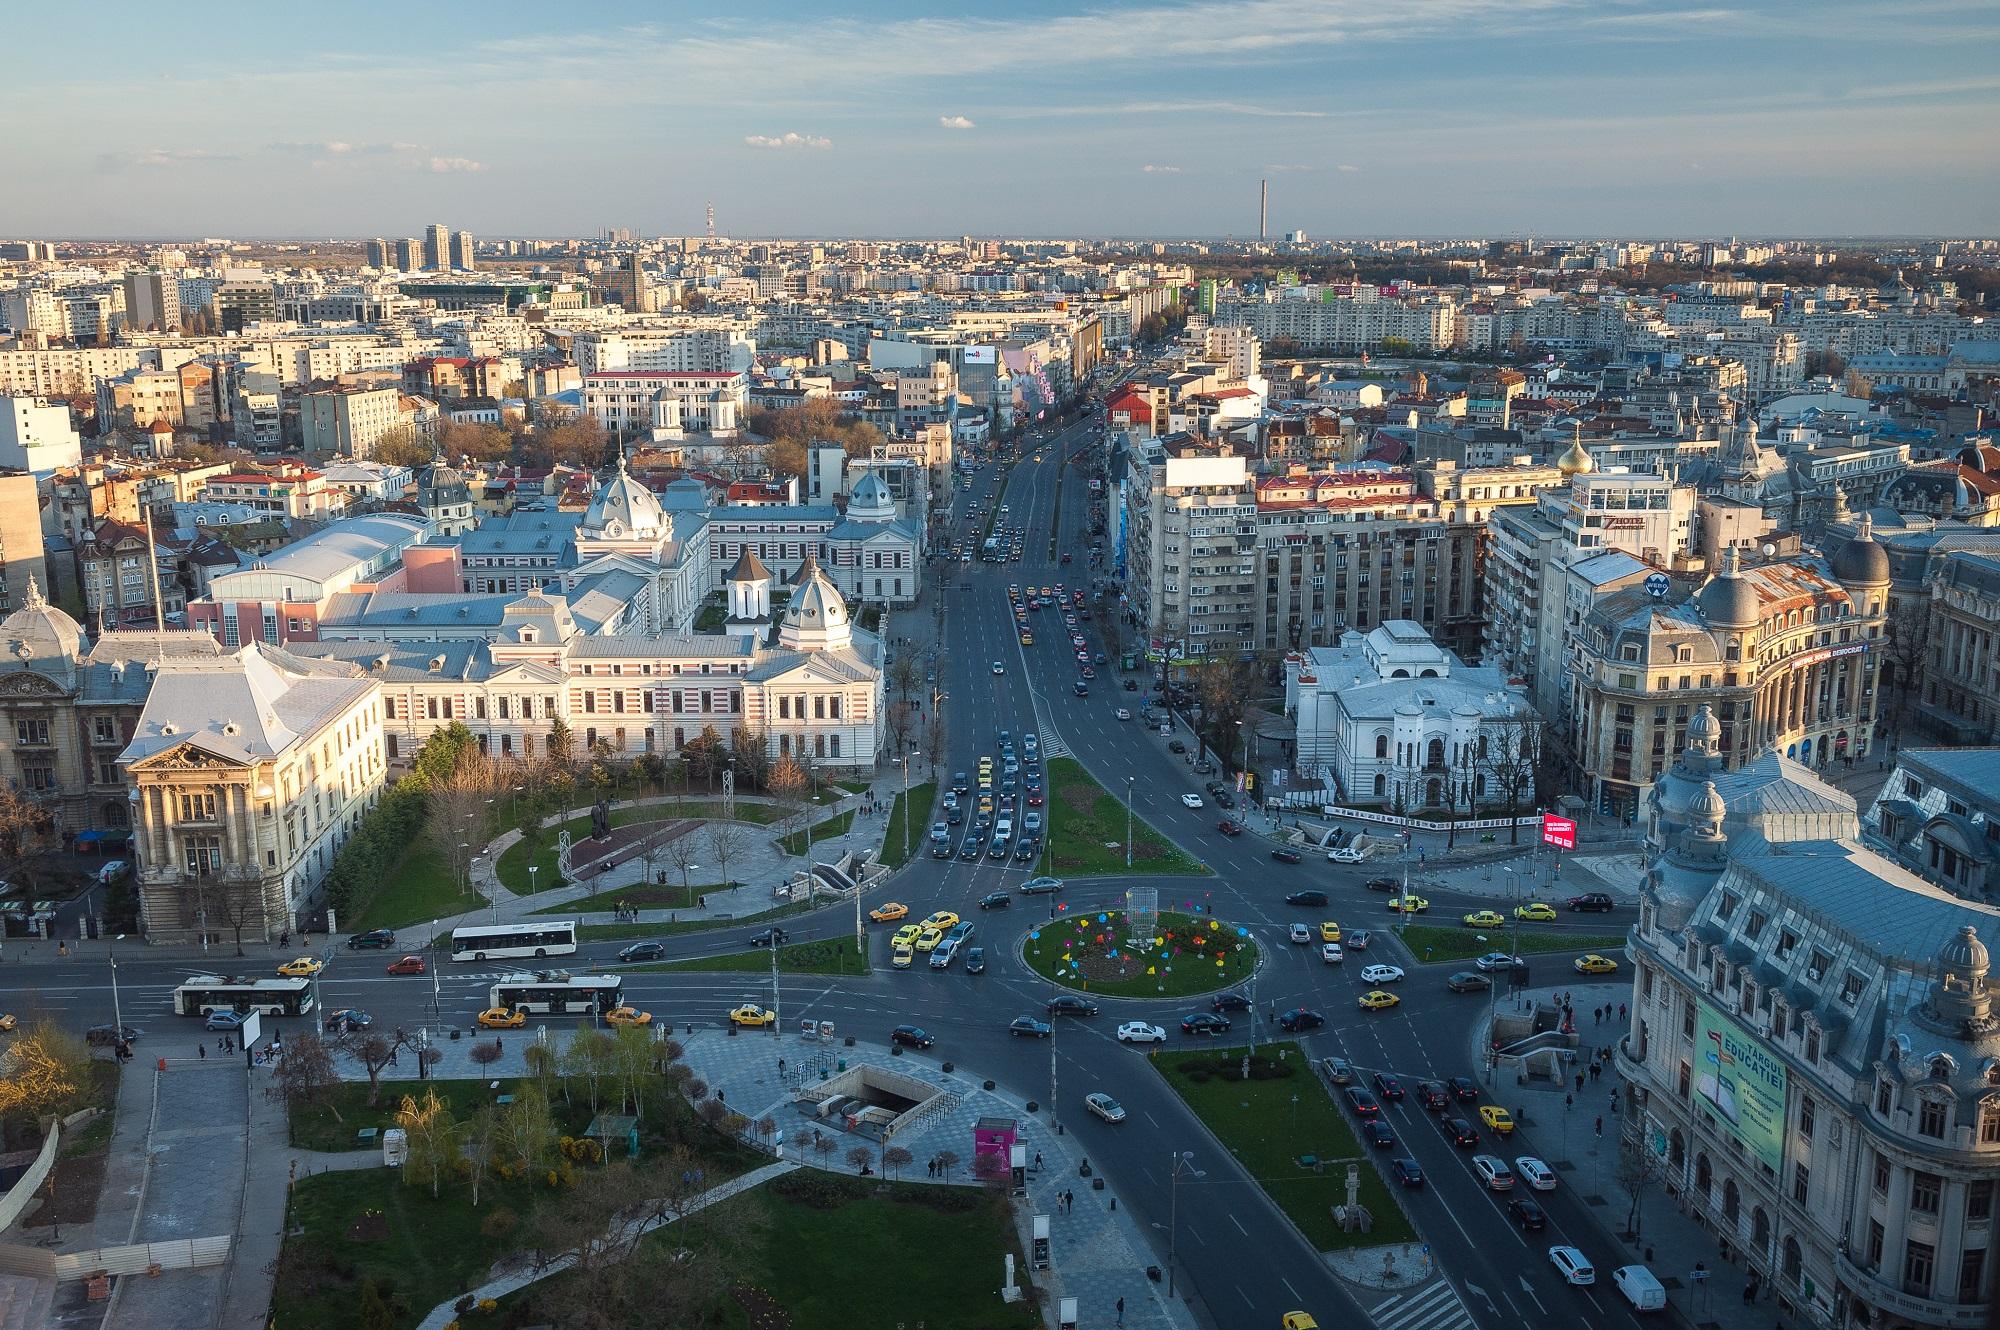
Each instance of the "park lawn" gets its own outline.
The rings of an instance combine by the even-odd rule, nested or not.
[[[929,816],[936,794],[936,782],[926,782],[911,788],[907,796],[899,791],[893,805],[880,858],[881,862],[892,868],[902,867],[911,856],[922,852],[927,842]],[[905,830],[905,821],[914,817],[914,823]],[[904,843],[907,835],[908,848]]]
[[[1059,876],[1138,874],[1206,874],[1212,871],[1169,843],[1143,819],[1133,820],[1132,866],[1125,865],[1126,805],[1112,796],[1072,758],[1058,758],[1047,763],[1049,832],[1044,858],[1051,872]]]
[[[825,907],[818,901],[798,901],[757,913],[728,919],[711,918],[649,924],[643,923],[596,925],[579,925],[577,931],[579,941],[629,940],[725,929],[770,922]]]
[[[857,953],[852,939],[841,938],[802,942],[777,948],[777,964],[780,972],[831,975],[866,975],[870,967],[865,951]],[[771,967],[770,950],[765,948],[754,948],[749,951],[628,967],[620,973],[680,972],[689,971],[768,973]]]
[[[500,855],[495,871],[501,883],[518,896],[531,893],[529,865],[539,868],[533,879],[532,891],[545,891],[562,885],[555,869],[557,835],[561,829],[568,829],[575,844],[587,839],[592,828],[587,811],[563,824],[544,828],[542,839],[533,846],[521,839]],[[613,809],[610,816],[611,826],[618,827],[646,821],[670,821],[688,817],[709,820],[720,818],[723,810],[719,800],[694,798]],[[771,805],[738,800],[733,820],[762,825],[774,820],[777,813]]]
[[[686,909],[692,907],[702,895],[744,885],[733,881],[728,883],[694,883],[685,888],[678,884],[660,885],[636,885],[612,889],[533,911],[536,915],[568,915],[615,910],[621,903],[646,908]]]
[[[380,1130],[394,1125],[394,1117],[405,1094],[421,1098],[425,1088],[434,1089],[462,1121],[478,1107],[493,1100],[488,1079],[435,1079],[422,1081],[384,1080],[377,1106],[367,1107],[368,1082],[343,1081],[331,1092],[325,1102],[313,1107],[295,1107],[289,1111],[291,1147],[333,1153],[358,1149],[357,1132],[370,1126]],[[561,1103],[559,1095],[553,1103],[560,1115]],[[514,1082],[503,1085],[503,1091],[512,1091]]]
[[[1516,955],[1559,952],[1610,952],[1622,949],[1627,942],[1625,936],[1547,930],[1546,926],[1523,926],[1515,939],[1509,929],[1482,929],[1428,925],[1410,925],[1399,934],[1414,960],[1420,963],[1442,963],[1469,960],[1493,951],[1507,951],[1510,941],[1517,942]],[[1375,931],[1396,934],[1393,925]]]
[[[393,929],[473,910],[483,905],[482,898],[465,890],[464,883],[453,878],[433,845],[422,839],[406,850],[388,880],[362,903],[356,916],[342,919],[353,932],[381,928]]]
[[[854,820],[854,810],[849,809],[810,827],[810,840],[806,830],[793,832],[781,838],[780,845],[786,854],[797,857],[807,855],[809,846],[815,848],[825,845],[830,840],[846,833]]]
[[[1318,1250],[1327,1251],[1415,1240],[1415,1232],[1391,1189],[1355,1137],[1339,1108],[1313,1073],[1307,1057],[1295,1043],[1281,1042],[1259,1047],[1249,1083],[1236,1079],[1243,1048],[1184,1053],[1156,1052],[1149,1057],[1154,1066]],[[1373,1218],[1372,1232],[1345,1233],[1334,1218],[1331,1207],[1345,1203],[1345,1164],[1360,1162],[1360,1199]],[[1296,1160],[1307,1153],[1327,1163],[1320,1173],[1300,1166]],[[1289,1072],[1269,1079],[1256,1079],[1260,1058],[1268,1069]],[[1226,1068],[1227,1076],[1212,1074],[1217,1067]]]
[[[1243,982],[1256,972],[1259,951],[1254,939],[1240,935],[1237,926],[1226,923],[1211,930],[1212,919],[1201,915],[1198,928],[1204,939],[1201,955],[1194,957],[1184,944],[1191,930],[1197,930],[1197,918],[1184,913],[1162,912],[1153,934],[1162,938],[1161,952],[1180,951],[1180,956],[1148,957],[1125,947],[1120,911],[1103,911],[1056,918],[1038,926],[1025,942],[1023,957],[1037,974],[1063,986],[1103,996],[1178,997],[1211,992]],[[1217,966],[1215,952],[1221,951],[1223,964]],[[1228,939],[1219,945],[1213,938]]]

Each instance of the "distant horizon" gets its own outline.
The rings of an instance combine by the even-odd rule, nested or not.
[[[1544,232],[1532,229],[1482,234],[1391,232],[1316,235],[1308,230],[1305,245],[1405,241],[1476,244],[1530,239],[1549,244],[1646,243],[1654,244],[1723,243],[1802,243],[1856,245],[1908,243],[1964,243],[2000,241],[2000,233],[1759,233],[1726,229],[1666,234]],[[719,233],[716,243],[945,243],[963,240],[1032,243],[1262,244],[1281,247],[1290,243],[1279,234],[1259,239],[1243,235],[975,232],[883,234],[859,233]],[[225,234],[212,230],[200,235],[129,235],[25,234],[0,236],[0,242],[32,241],[56,244],[198,245],[208,240],[253,244],[364,244],[372,240],[422,240],[422,227],[412,231],[375,231],[364,234]],[[452,224],[452,230],[471,229],[476,241],[582,241],[624,244],[651,244],[663,240],[706,239],[701,233],[637,233],[631,242],[606,241],[601,228],[594,232],[487,232]]]
[[[1739,235],[1845,238],[1978,235],[2000,216],[1994,125],[2000,122],[2000,4],[1993,0],[1904,0],[1890,20],[1864,0],[1668,7],[1655,0],[1018,0],[1003,10],[939,10],[915,0],[778,0],[758,12],[721,15],[683,0],[602,0],[560,12],[523,0],[413,6],[354,0],[329,14],[217,0],[195,22],[160,6],[30,7],[11,13],[15,122],[30,129],[0,138],[0,176],[16,182],[0,230],[70,236],[143,222],[149,235],[406,236],[439,219],[475,233],[573,236],[621,225],[648,235],[700,235],[711,202],[724,232],[751,218],[767,238],[1247,238],[1258,234],[1260,182],[1269,180],[1268,235],[1437,237],[1541,234],[1710,236],[1720,217]],[[127,55],[113,96],[101,77],[105,51]]]

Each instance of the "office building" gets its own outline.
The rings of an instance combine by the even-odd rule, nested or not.
[[[181,323],[180,280],[174,272],[140,271],[126,274],[124,279],[125,323],[128,328],[165,332],[178,332]]]
[[[390,242],[380,238],[372,238],[364,242],[363,251],[364,265],[371,268],[383,269],[388,267],[392,257]]]
[[[407,273],[419,271],[424,265],[422,244],[414,239],[403,238],[393,241],[393,257],[395,269]]]
[[[0,470],[0,615],[10,612],[24,605],[30,584],[46,589],[50,584],[46,562],[37,478],[29,472],[18,470]]]
[[[450,244],[450,267],[455,270],[472,272],[476,268],[473,233],[468,230],[461,230],[452,234]]]
[[[0,469],[22,470],[44,479],[60,469],[76,466],[81,460],[81,440],[71,421],[69,408],[60,402],[52,403],[36,396],[0,396]]]
[[[433,224],[425,228],[422,250],[422,267],[432,270],[448,270],[451,266],[451,233],[448,227],[441,224]]]

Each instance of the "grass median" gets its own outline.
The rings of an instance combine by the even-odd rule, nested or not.
[[[895,797],[880,857],[881,862],[892,868],[901,867],[913,855],[922,852],[928,833],[927,820],[937,792],[935,782],[925,782],[911,788],[907,795],[900,792]]]
[[[1126,866],[1127,805],[1111,795],[1073,758],[1056,758],[1048,763],[1050,830],[1046,858],[1050,871],[1059,876],[1083,876],[1129,874],[1207,874],[1210,870],[1176,847],[1143,819],[1132,819],[1131,866]]]
[[[638,884],[608,890],[533,911],[538,915],[574,915],[593,912],[614,911],[621,904],[650,909],[685,909],[695,907],[703,895],[746,885],[733,881],[728,883],[694,883],[686,887],[676,883],[663,886]]]
[[[1210,993],[1244,981],[1256,971],[1259,953],[1257,945],[1239,926],[1185,913],[1162,912],[1150,935],[1133,947],[1122,911],[1101,911],[1060,916],[1035,928],[1022,953],[1035,973],[1065,987],[1105,996],[1176,997]]]
[[[829,841],[846,833],[851,826],[855,815],[854,810],[850,809],[815,824],[810,829],[793,832],[781,838],[779,844],[786,854],[796,857],[803,857],[811,850],[815,850],[826,845]]]
[[[1327,1251],[1413,1241],[1417,1235],[1400,1205],[1296,1043],[1265,1044],[1251,1060],[1251,1080],[1239,1080],[1243,1048],[1150,1055],[1154,1067],[1317,1249]],[[1347,1163],[1360,1164],[1360,1200],[1374,1221],[1369,1232],[1344,1232],[1331,1211],[1345,1202]],[[1316,1161],[1313,1167],[1298,1162],[1308,1155]]]
[[[823,908],[823,902],[799,901],[757,913],[731,918],[706,918],[664,923],[583,924],[577,927],[579,941],[638,940],[690,933],[714,931],[766,923]]]
[[[1587,934],[1522,928],[1514,938],[1508,929],[1455,928],[1435,925],[1410,925],[1398,935],[1418,963],[1444,963],[1474,959],[1489,952],[1513,950],[1519,955],[1577,952],[1609,953],[1625,947],[1625,935]],[[1393,925],[1375,931],[1398,934]]]
[[[777,950],[777,967],[781,973],[832,975],[866,975],[870,968],[866,952],[857,952],[852,938],[818,940],[781,946]],[[696,972],[727,972],[768,973],[771,967],[771,951],[765,948],[754,948],[748,951],[627,967],[619,973]]]

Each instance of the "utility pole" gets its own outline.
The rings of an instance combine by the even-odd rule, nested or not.
[[[1125,865],[1130,870],[1133,864],[1134,812],[1133,807],[1135,776],[1128,775],[1127,822]]]

